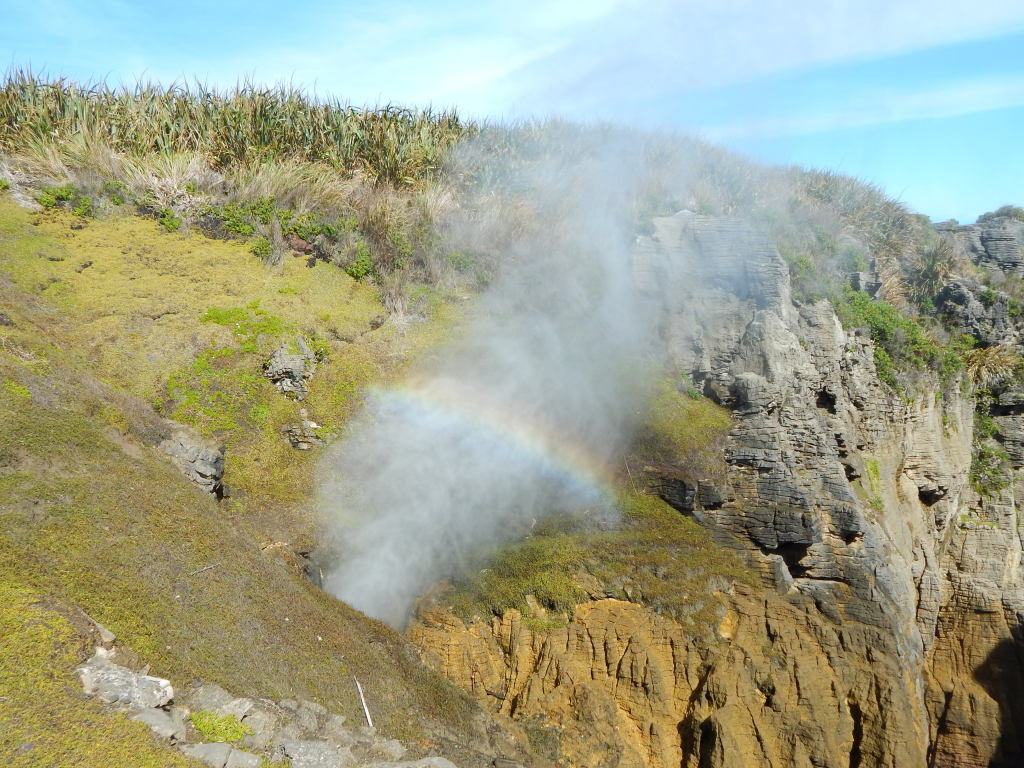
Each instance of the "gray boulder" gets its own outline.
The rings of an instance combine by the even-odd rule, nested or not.
[[[200,743],[198,744],[181,744],[177,747],[185,754],[196,759],[213,768],[225,768],[233,749],[228,743]]]
[[[261,756],[238,749],[232,749],[225,764],[225,768],[259,768],[261,761]]]
[[[303,400],[308,392],[308,386],[307,382],[316,371],[316,359],[301,336],[298,341],[299,353],[291,353],[286,345],[275,351],[264,367],[264,374],[281,392],[298,400]]]
[[[280,745],[282,753],[291,761],[291,768],[347,768],[356,764],[356,760],[349,749],[330,742],[302,740],[284,742]]]
[[[323,441],[316,431],[321,427],[310,419],[306,409],[300,409],[300,422],[287,425],[281,429],[292,447],[298,450],[309,450],[317,446],[322,445]]]
[[[165,739],[172,739],[176,741],[183,741],[186,735],[185,714],[181,708],[174,707],[169,711],[156,708],[144,709],[131,716],[131,719],[146,724],[159,737]]]
[[[110,661],[108,652],[102,649],[97,649],[96,653],[86,662],[77,669],[82,682],[85,693],[96,696],[105,702],[129,710],[137,710],[160,707],[170,702],[174,694],[170,681],[147,675],[136,674],[131,670]]]
[[[192,430],[182,425],[176,425],[173,434],[159,444],[159,448],[170,457],[172,461],[186,477],[206,491],[219,496],[223,494],[224,448],[202,438]]]

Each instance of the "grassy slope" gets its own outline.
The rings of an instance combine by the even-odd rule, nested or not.
[[[373,290],[332,267],[307,268],[297,259],[268,271],[240,245],[161,231],[154,222],[128,217],[91,221],[77,230],[78,219],[62,213],[28,214],[0,192],[0,303],[14,324],[0,327],[0,521],[0,584],[18,595],[5,603],[3,621],[30,642],[20,655],[54,666],[49,674],[58,680],[79,654],[65,651],[65,630],[58,626],[35,634],[40,600],[77,605],[109,628],[159,674],[182,684],[198,679],[217,682],[238,694],[311,697],[355,719],[359,711],[350,677],[357,675],[367,688],[376,719],[385,730],[412,739],[428,737],[438,727],[465,734],[471,705],[446,682],[421,668],[396,634],[315,589],[286,561],[261,553],[260,544],[312,536],[309,500],[314,457],[288,448],[277,429],[296,417],[298,407],[257,376],[264,355],[297,332],[318,336],[330,356],[313,381],[307,406],[326,427],[337,428],[367,381],[384,376],[430,337],[404,337],[386,328],[361,336],[382,309]],[[147,441],[152,404],[219,437],[229,445],[226,481],[242,492],[222,505],[192,487]],[[67,738],[59,718],[28,720],[17,738],[36,743],[55,760]],[[243,328],[202,321],[210,309],[244,309]],[[7,717],[19,717],[17,682],[5,675],[0,693]],[[191,403],[168,401],[163,384],[176,374],[193,396]],[[58,684],[39,689],[43,706],[61,709],[67,696]],[[195,363],[211,350],[226,350],[209,369]],[[126,745],[139,736],[133,725],[111,737]],[[100,765],[131,765],[112,756]]]

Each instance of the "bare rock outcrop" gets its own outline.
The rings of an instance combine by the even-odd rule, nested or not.
[[[170,435],[159,444],[159,449],[168,455],[181,472],[190,480],[204,490],[219,497],[223,494],[224,454],[223,447],[198,435],[195,431],[183,425],[169,423],[173,429]]]
[[[873,766],[1012,766],[1023,758],[1024,707],[1017,692],[1024,678],[1024,571],[1016,501],[1020,478],[984,499],[968,483],[972,458],[974,400],[968,383],[906,382],[918,395],[906,400],[879,380],[868,333],[843,328],[830,304],[793,301],[786,265],[767,238],[742,222],[683,213],[655,221],[656,234],[636,244],[635,282],[662,311],[661,335],[673,362],[708,396],[731,409],[735,419],[726,446],[727,479],[706,491],[671,478],[648,478],[665,499],[706,526],[719,543],[742,552],[763,583],[734,590],[726,617],[712,636],[682,627],[638,605],[603,599],[579,606],[566,627],[534,633],[515,614],[467,625],[445,613],[428,613],[410,630],[430,663],[500,712],[567,723],[563,746],[573,764],[585,766]],[[1019,333],[1006,296],[965,281],[953,281],[941,295],[945,310],[959,328],[990,344],[1016,344]],[[1000,222],[957,234],[968,239],[979,264],[1013,275],[1024,274],[1015,225]],[[1016,468],[1024,459],[1024,398],[1007,391],[992,409]]]

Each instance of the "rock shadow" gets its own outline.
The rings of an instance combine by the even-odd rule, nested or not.
[[[1018,768],[1024,764],[1024,637],[1014,637],[1000,642],[974,671],[974,678],[999,705],[1000,713],[1000,735],[996,750],[988,764],[989,768]]]

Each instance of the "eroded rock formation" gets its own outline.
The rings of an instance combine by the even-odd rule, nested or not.
[[[905,400],[877,378],[871,339],[862,332],[844,330],[829,302],[801,303],[792,299],[787,267],[767,238],[740,222],[682,213],[655,221],[657,233],[638,242],[635,273],[638,284],[662,309],[662,337],[672,359],[709,396],[731,409],[735,419],[726,450],[728,480],[704,488],[702,483],[661,494],[684,513],[693,514],[725,546],[741,550],[762,581],[754,587],[736,586],[719,627],[686,628],[635,604],[608,599],[583,604],[565,627],[534,633],[517,613],[468,625],[440,610],[426,614],[410,631],[429,662],[499,712],[522,718],[538,716],[562,725],[564,755],[579,766],[794,767],[1011,766],[1024,757],[1016,730],[1024,721],[1021,649],[1017,639],[1024,617],[1024,581],[1015,497],[1017,481],[983,499],[970,487],[974,402],[967,383],[913,382],[927,395]],[[979,297],[980,287],[963,280],[949,284],[941,297],[960,326],[991,344],[1015,344],[1019,330],[1003,295]],[[992,406],[1015,466],[1020,467],[1021,398],[1009,391]],[[949,236],[968,237],[968,251],[982,267],[993,258],[1007,275],[1016,270],[996,234],[984,229]]]

